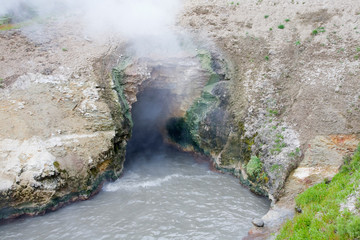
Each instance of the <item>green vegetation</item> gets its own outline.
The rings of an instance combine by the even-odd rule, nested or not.
[[[295,45],[298,46],[301,44],[299,40],[295,42]]]
[[[283,166],[279,164],[275,164],[271,166],[270,170],[273,172],[281,170],[283,167]]]
[[[277,110],[269,109],[268,110],[269,115],[268,116],[272,117],[278,115],[279,114]]]
[[[62,52],[63,51],[65,52],[69,50],[66,48],[62,48]]]
[[[286,19],[283,21],[288,22],[290,21],[290,19]]]
[[[280,153],[284,147],[288,146],[287,145],[284,141],[284,136],[281,134],[276,134],[276,137],[274,141],[276,143],[274,144],[272,149],[270,149],[270,152],[271,154]]]
[[[219,75],[214,71],[212,67],[213,61],[212,57],[210,52],[206,50],[198,50],[197,56],[200,60],[202,68],[206,70],[211,74],[209,79],[207,83],[207,86],[209,86],[219,81]],[[211,88],[212,87],[204,89],[207,90]]]
[[[293,220],[286,222],[276,239],[290,239],[294,240],[299,239],[356,239],[360,238],[360,218],[359,214],[360,208],[359,186],[360,182],[360,143],[352,158],[345,159],[344,165],[338,174],[335,175],[331,182],[327,180],[310,188],[296,198],[296,205],[303,211],[295,216]],[[345,203],[349,195],[356,196],[355,212],[351,212],[345,208],[342,212],[340,209],[340,204]]]
[[[312,36],[313,34],[314,36],[320,33],[322,33],[326,32],[324,28],[325,27],[318,27],[318,28],[313,30],[312,32]]]
[[[266,20],[269,16],[270,15],[265,15],[264,17]]]
[[[268,61],[269,60],[269,56],[267,56],[269,55],[265,56],[265,60]]]
[[[360,52],[360,47],[357,47],[356,50],[358,52]]]
[[[258,177],[262,170],[262,163],[258,157],[256,156],[251,156],[250,160],[247,165],[246,167],[246,171],[249,175],[251,177],[255,179]]]
[[[59,169],[60,167],[60,165],[58,161],[54,161],[53,164],[56,169]]]
[[[179,144],[183,147],[192,146],[197,150],[199,150],[199,148],[197,144],[193,141],[191,136],[189,127],[184,118],[172,118],[167,121],[166,126],[167,131],[169,136],[171,140]]]
[[[4,88],[3,82],[4,84],[4,79],[2,78],[0,78],[0,88]]]
[[[274,29],[270,28],[268,29],[271,31]]]
[[[281,25],[278,26],[279,29],[284,29],[285,27],[285,26],[281,24]]]

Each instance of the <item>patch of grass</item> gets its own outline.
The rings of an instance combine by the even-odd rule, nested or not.
[[[271,31],[274,29],[270,28],[268,29]]]
[[[265,15],[264,17],[266,20],[269,16],[270,15]]]
[[[313,30],[311,34],[314,35],[314,36],[320,34],[318,33],[322,33],[326,32],[325,28],[323,27],[318,27],[318,28]]]
[[[359,55],[355,55],[354,58],[356,60],[360,59],[359,58]]]
[[[265,60],[268,61],[269,60],[269,56],[267,56],[269,55],[265,56]]]
[[[280,153],[284,147],[288,146],[287,145],[284,141],[284,137],[283,135],[278,133],[278,135],[277,133],[274,141],[276,143],[272,146],[274,147],[270,149],[270,152],[271,154]]]
[[[296,203],[297,207],[301,208],[302,212],[295,215],[294,219],[286,222],[280,232],[276,239],[338,239],[355,239],[360,238],[360,216],[350,212],[348,210],[340,211],[340,204],[345,202],[349,195],[353,194],[359,189],[360,171],[360,143],[357,150],[349,161],[345,159],[344,165],[338,174],[335,175],[331,182],[325,181],[310,188],[296,198]]]
[[[298,46],[301,44],[299,40],[295,42],[295,45]]]
[[[64,52],[67,52],[69,50],[66,48],[62,48],[63,53]]]
[[[283,21],[288,22],[290,21],[290,19],[286,19]]]
[[[285,26],[281,24],[281,25],[278,26],[279,29],[284,29],[285,27]]]
[[[273,116],[279,115],[279,112],[277,110],[269,109],[268,110],[268,114],[269,112],[268,116],[272,117]]]
[[[3,86],[4,79],[2,78],[0,78],[0,88],[4,88],[4,84]]]

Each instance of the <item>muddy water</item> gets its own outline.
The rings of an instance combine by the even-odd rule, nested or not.
[[[167,111],[167,102],[164,98],[169,94],[165,91],[157,91],[153,89],[142,94],[133,108],[134,129],[133,136],[128,146],[125,169],[122,178],[112,183],[105,184],[102,191],[91,200],[76,203],[44,216],[24,219],[8,224],[0,226],[0,239],[129,239],[240,239],[247,234],[252,218],[260,217],[268,211],[269,207],[268,201],[255,195],[241,187],[237,179],[231,176],[214,172],[209,169],[209,163],[196,161],[192,155],[178,151],[164,144],[159,129],[160,118],[166,117]]]
[[[104,186],[102,192],[90,200],[73,204],[58,211],[43,216],[21,220],[0,227],[0,239],[239,239],[246,234],[251,224],[251,218],[263,216],[267,211],[270,205],[267,201],[254,195],[240,186],[237,180],[231,176],[217,173],[210,171],[207,163],[196,162],[191,155],[168,148],[164,148],[152,156],[138,155],[126,170],[122,178],[113,183],[109,183]]]

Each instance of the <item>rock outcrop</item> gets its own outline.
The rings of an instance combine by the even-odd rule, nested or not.
[[[350,0],[345,3],[338,3],[318,1],[306,2],[287,1],[273,2],[260,1],[230,2],[213,0],[209,1],[185,1],[185,8],[179,19],[179,25],[192,30],[194,36],[211,39],[231,64],[231,76],[229,81],[217,84],[225,85],[228,93],[228,105],[221,104],[220,96],[214,90],[208,95],[198,102],[202,106],[209,106],[207,113],[202,116],[196,126],[187,123],[193,122],[190,108],[181,125],[190,126],[190,137],[210,154],[219,168],[226,169],[239,177],[255,191],[269,196],[274,203],[278,202],[264,218],[265,226],[262,232],[252,231],[265,239],[264,231],[272,231],[282,223],[274,218],[284,219],[293,215],[294,204],[293,199],[299,191],[303,191],[306,187],[333,176],[341,165],[341,159],[351,152],[352,147],[336,152],[334,146],[329,139],[343,139],[354,147],[359,142],[360,122],[358,77],[359,73],[359,47],[358,14],[360,7],[358,2]],[[224,113],[216,115],[212,111],[221,105]],[[214,133],[209,137],[202,133],[207,131]],[[212,153],[208,147],[208,143],[212,143]],[[225,130],[225,135],[221,132],[216,134],[219,129]],[[300,163],[300,168],[291,173]],[[272,230],[266,227],[271,226]]]
[[[125,156],[125,144],[131,133],[131,122],[126,117],[126,102],[112,89],[113,85],[109,69],[103,64],[103,60],[111,51],[111,46],[73,37],[77,29],[71,28],[70,22],[60,24],[55,22],[43,29],[49,39],[33,39],[26,36],[26,31],[12,30],[0,32],[0,44],[3,66],[0,70],[3,85],[0,89],[1,120],[0,137],[0,220],[25,214],[30,215],[42,213],[50,209],[55,209],[69,202],[88,198],[95,193],[105,179],[117,179],[121,172]]]

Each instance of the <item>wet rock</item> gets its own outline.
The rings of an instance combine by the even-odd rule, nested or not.
[[[258,219],[256,218],[252,220],[252,224],[257,227],[264,227],[264,221],[262,219]]]

